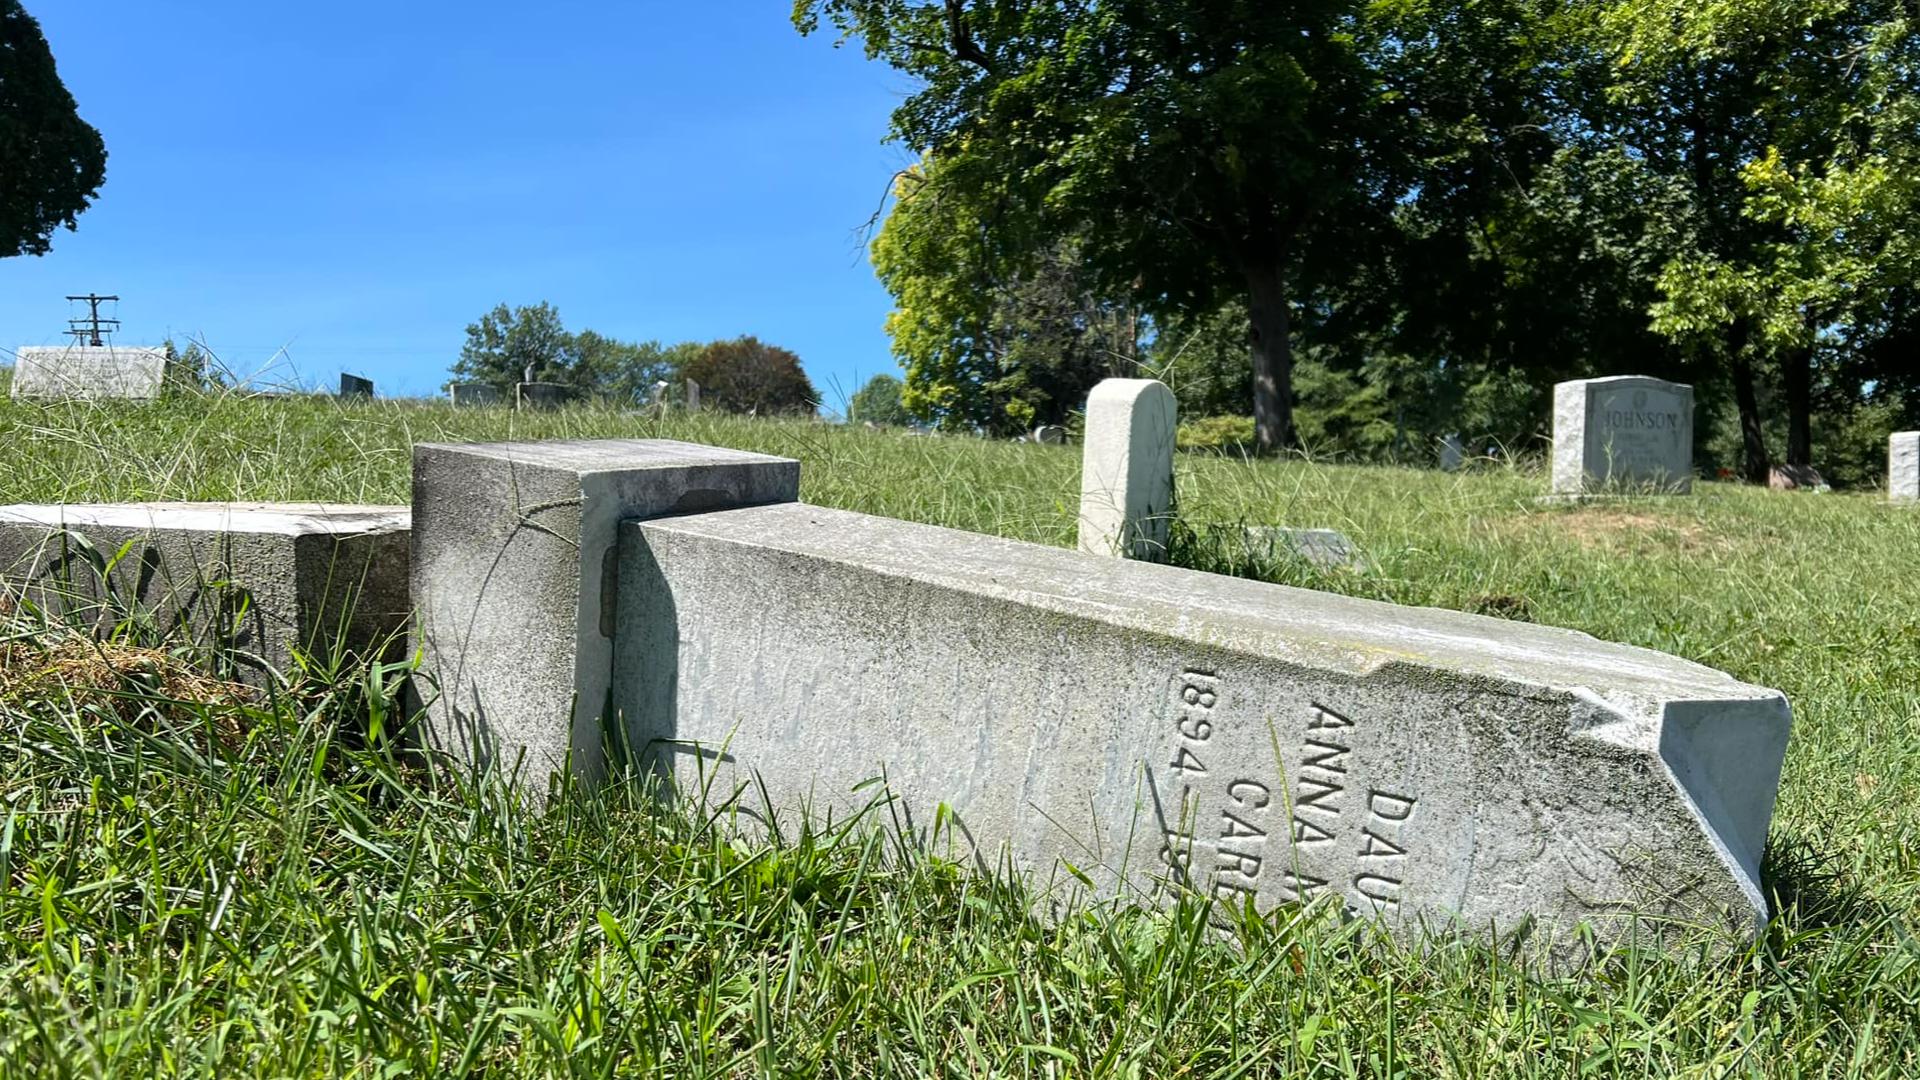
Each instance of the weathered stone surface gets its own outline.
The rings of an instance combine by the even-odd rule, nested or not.
[[[700,384],[692,379],[687,379],[685,383],[685,390],[686,394],[685,405],[686,411],[690,413],[696,413],[700,411],[702,406],[702,392]]]
[[[478,383],[457,383],[449,386],[449,396],[453,405],[463,407],[500,405],[505,402],[504,396],[499,389],[491,385]]]
[[[165,378],[166,356],[163,349],[119,346],[62,346],[46,347],[22,346],[17,352],[10,394],[16,399],[119,399],[150,400],[159,396]]]
[[[0,508],[0,568],[9,594],[81,623],[109,623],[134,612],[149,614],[161,627],[177,626],[198,644],[220,640],[238,652],[244,679],[261,685],[288,669],[294,648],[322,656],[337,648],[364,658],[398,659],[404,655],[410,612],[407,589],[409,510],[403,507],[284,503],[135,503],[78,505],[17,505]]]
[[[1239,535],[1249,557],[1266,561],[1296,557],[1323,569],[1364,569],[1367,565],[1366,555],[1346,536],[1337,530],[1272,526],[1242,526]]]
[[[1891,435],[1889,442],[1889,465],[1888,496],[1890,501],[1901,503],[1920,502],[1920,432],[1902,432]]]
[[[1450,434],[1441,441],[1439,463],[1441,470],[1449,472],[1457,471],[1463,466],[1465,459],[1465,447],[1460,435]]]
[[[517,385],[516,401],[519,409],[557,409],[574,399],[574,388],[564,384],[545,382],[522,382]]]
[[[480,768],[520,768],[522,781],[537,792],[570,752],[581,776],[598,776],[604,764],[600,722],[607,694],[614,617],[611,572],[618,521],[796,499],[799,464],[786,459],[660,440],[616,440],[462,445],[416,444],[413,465],[414,552],[412,590],[430,695],[426,735],[430,744]]]
[[[881,813],[941,852],[1030,873],[1039,883],[1074,888],[1064,860],[1105,894],[1150,899],[1176,883],[1261,907],[1321,896],[1399,926],[1479,934],[1517,932],[1576,954],[1574,926],[1586,921],[1603,944],[1672,920],[1751,935],[1766,913],[1756,881],[1790,724],[1785,699],[1694,663],[1564,630],[1392,605],[1048,548],[796,503],[623,525],[614,697],[633,759],[716,802],[841,819],[869,804],[880,776],[900,802]]]
[[[340,377],[340,384],[338,396],[345,398],[351,397],[358,398],[374,398],[375,385],[372,380],[348,374],[342,373]]]
[[[1064,445],[1067,441],[1067,431],[1064,427],[1057,425],[1043,425],[1034,429],[1031,435],[1031,441],[1038,444],[1047,445]]]
[[[1679,494],[1691,491],[1693,451],[1693,387],[1640,376],[1622,376],[1560,383],[1555,387],[1552,494],[1564,496],[1627,490],[1648,490]]]
[[[1173,492],[1173,462],[1178,406],[1170,389],[1156,380],[1106,379],[1093,389],[1087,405],[1078,542],[1080,551],[1154,561],[1165,557]]]

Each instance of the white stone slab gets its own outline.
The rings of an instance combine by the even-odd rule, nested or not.
[[[685,410],[690,413],[696,413],[702,410],[702,389],[699,383],[692,379],[686,379],[685,384],[686,397],[685,402]]]
[[[993,869],[1005,860],[1043,885],[1078,889],[1065,861],[1103,894],[1148,900],[1185,886],[1262,908],[1321,897],[1404,928],[1526,934],[1563,960],[1579,952],[1574,927],[1587,922],[1601,944],[1695,925],[1750,936],[1766,916],[1757,876],[1790,724],[1784,698],[1696,664],[1574,632],[1268,585],[789,503],[622,526],[614,696],[632,761],[671,774],[678,790],[753,813],[810,811],[838,821],[870,804],[880,777],[899,801],[879,814],[940,851]]]
[[[480,769],[518,769],[522,783],[537,793],[570,756],[579,775],[592,778],[603,772],[602,716],[610,673],[615,526],[620,520],[796,499],[799,464],[785,459],[657,439],[414,446],[412,596],[430,696],[425,735],[430,745]]]
[[[1463,465],[1465,460],[1465,447],[1460,435],[1450,434],[1441,441],[1439,463],[1442,470],[1448,472],[1458,471]]]
[[[165,378],[166,358],[164,349],[115,346],[23,346],[18,349],[10,395],[16,399],[117,399],[150,400],[159,396]]]
[[[406,507],[293,503],[149,503],[0,506],[0,572],[9,593],[75,622],[108,624],[135,615],[162,627],[178,626],[192,643],[223,645],[215,659],[235,662],[237,677],[262,685],[293,669],[295,650],[325,656],[338,649],[357,656],[399,661],[405,654],[410,611],[408,599],[409,511]]]
[[[1154,561],[1165,558],[1173,496],[1173,459],[1177,421],[1177,402],[1170,389],[1158,381],[1141,379],[1105,379],[1093,389],[1087,405],[1078,540],[1080,551]]]
[[[1682,494],[1691,490],[1693,462],[1693,387],[1639,375],[1563,382],[1555,387],[1552,494],[1561,496],[1630,491],[1649,491]]]
[[[1903,432],[1890,435],[1889,447],[1888,499],[1897,503],[1920,502],[1920,432]]]

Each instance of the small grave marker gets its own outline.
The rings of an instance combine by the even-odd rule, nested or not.
[[[1571,497],[1624,490],[1647,490],[1676,494],[1689,493],[1692,481],[1693,423],[1693,387],[1638,375],[1563,382],[1555,387],[1552,491],[1555,496]]]
[[[1888,498],[1892,503],[1920,503],[1920,432],[1902,432],[1891,435],[1889,442]]]
[[[116,346],[72,346],[50,347],[24,346],[18,349],[11,388],[12,398],[52,400],[73,399],[93,400],[118,399],[145,401],[158,398],[164,383],[167,363],[165,349]]]
[[[1097,385],[1089,397],[1084,441],[1078,546],[1082,552],[1149,560],[1164,559],[1167,548],[1173,492],[1173,459],[1178,406],[1170,389],[1156,380],[1108,379]]]

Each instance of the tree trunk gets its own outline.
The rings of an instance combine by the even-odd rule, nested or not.
[[[1805,467],[1812,465],[1810,410],[1812,390],[1812,346],[1796,348],[1784,360],[1784,379],[1789,417],[1789,427],[1785,457],[1785,465]]]
[[[1742,475],[1747,482],[1761,484],[1768,483],[1770,463],[1760,419],[1752,365],[1746,349],[1747,333],[1744,322],[1736,322],[1731,335],[1731,358],[1735,395],[1739,413],[1743,448]]]
[[[1283,269],[1277,265],[1247,271],[1256,445],[1263,454],[1292,447],[1295,443],[1292,417],[1290,316]]]

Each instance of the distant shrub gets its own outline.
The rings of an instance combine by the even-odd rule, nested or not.
[[[1255,442],[1255,421],[1250,417],[1225,415],[1206,417],[1178,425],[1175,444],[1179,449],[1238,454],[1251,451]]]

